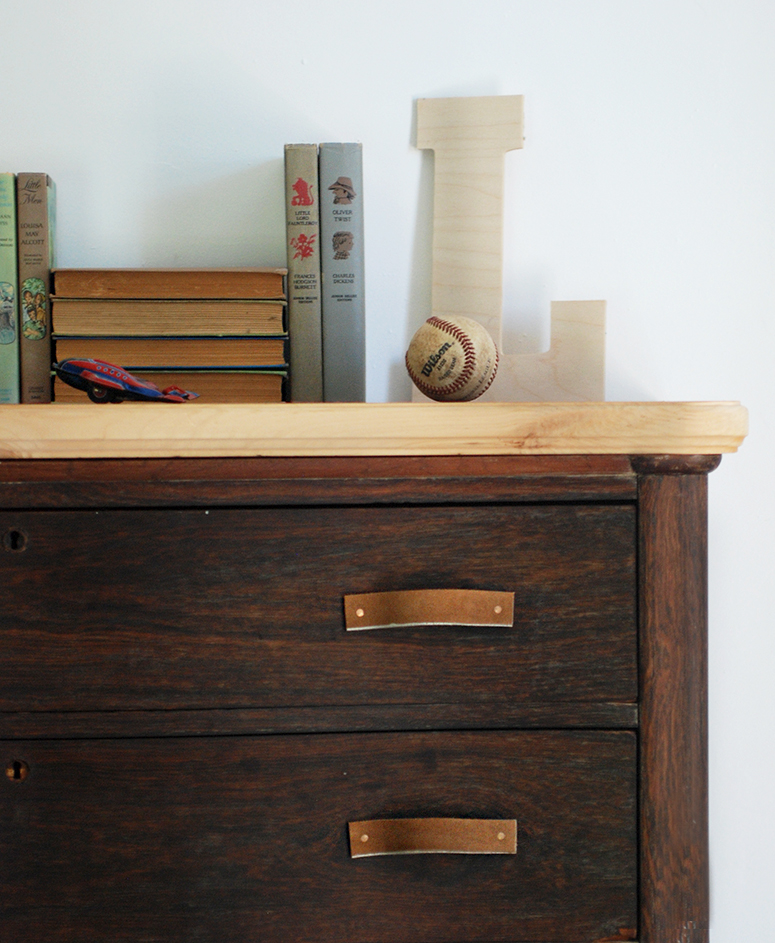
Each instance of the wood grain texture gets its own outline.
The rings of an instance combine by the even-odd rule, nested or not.
[[[0,459],[265,456],[604,454],[717,454],[737,450],[747,432],[747,411],[738,403],[475,403],[206,404],[188,409],[185,404],[127,403],[116,405],[0,406]]]
[[[484,395],[483,401],[530,402],[542,401],[597,402],[605,400],[605,301],[552,301],[550,316],[550,348],[544,352],[526,354],[501,347],[498,373],[490,388]]]
[[[650,455],[632,456],[630,460],[632,468],[640,475],[667,475],[708,474],[717,468],[721,460],[721,455],[690,455]]]
[[[519,96],[420,99],[417,104],[417,147],[434,151],[434,204],[431,315],[441,318],[471,317],[485,328],[501,353],[497,374],[483,401],[597,401],[605,399],[605,301],[553,301],[551,311],[551,347],[546,353],[522,354],[503,348],[502,309],[503,234],[505,153],[523,146],[523,99]],[[415,402],[427,401],[425,395],[416,387],[412,394]]]
[[[457,703],[329,706],[321,707],[198,709],[182,711],[157,710],[103,711],[0,711],[0,739],[71,739],[246,735],[327,733],[411,730],[520,729],[635,729],[638,725],[638,705],[633,703],[599,702],[547,702],[534,704],[498,700],[478,703]]]
[[[3,657],[0,663],[0,710],[293,707],[353,704],[463,703],[502,700],[524,703],[575,701],[634,702],[637,696],[635,514],[632,504],[590,505],[556,505],[132,510],[0,512],[0,531],[9,546],[0,556]],[[385,632],[347,633],[344,624],[343,596],[397,589],[487,589],[514,593],[514,627],[399,628]]]
[[[7,508],[252,506],[417,503],[430,504],[547,501],[569,502],[576,501],[634,500],[637,494],[636,477],[626,456],[525,456],[407,456],[292,458],[256,458],[37,460],[0,461],[0,506]]]
[[[632,733],[503,733],[473,732],[288,737],[2,743],[3,762],[25,761],[30,769],[25,781],[1,780],[0,923],[8,940],[33,936],[54,943],[163,941],[167,943],[242,943],[246,940],[357,943],[421,943],[462,939],[493,943],[542,940],[589,941],[615,935],[636,920],[636,746]],[[520,840],[518,855],[349,858],[348,821],[387,817],[519,818]]]
[[[643,475],[639,500],[641,613],[640,655],[641,697],[640,756],[641,770],[641,943],[706,943],[709,923],[709,901],[707,757],[707,478],[702,474]]]
[[[443,318],[461,316],[474,318],[490,333],[498,348],[501,344],[504,158],[508,151],[523,147],[523,96],[484,96],[461,98],[420,99],[417,103],[417,148],[434,150],[434,221],[432,255],[432,315]]]
[[[54,943],[275,939],[434,943],[583,943],[640,939],[641,943],[707,943],[706,479],[719,457],[686,449],[685,454],[289,456],[0,461],[0,734],[6,775],[0,778],[0,925],[10,939],[39,930]],[[520,847],[510,875],[450,863],[395,872],[382,858],[348,885],[347,820],[430,816],[520,819]],[[434,584],[515,592],[515,627],[345,633],[342,595]],[[318,812],[339,816],[341,827],[304,830]],[[309,848],[316,862],[311,872],[301,866]]]

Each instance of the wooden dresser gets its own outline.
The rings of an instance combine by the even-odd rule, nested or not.
[[[224,407],[119,405],[0,408],[0,752],[0,939],[56,943],[273,943],[565,943],[636,940],[646,943],[706,943],[708,936],[706,701],[706,474],[745,436],[745,410],[737,404],[439,405]]]

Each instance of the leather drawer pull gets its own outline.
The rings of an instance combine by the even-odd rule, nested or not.
[[[351,858],[368,856],[431,853],[470,854],[517,854],[517,820],[472,819],[462,818],[399,818],[350,822],[349,828]]]
[[[413,590],[351,595],[344,596],[345,624],[348,631],[420,625],[499,626],[512,626],[514,619],[514,593],[477,590],[449,589]]]

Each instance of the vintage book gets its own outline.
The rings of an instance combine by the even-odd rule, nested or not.
[[[54,271],[54,293],[56,297],[83,298],[121,298],[172,299],[176,298],[285,299],[285,278],[287,270],[282,268],[122,269],[87,269],[59,268]]]
[[[290,341],[290,399],[300,402],[319,402],[323,400],[320,250],[318,163],[318,150],[316,144],[285,145],[284,150],[288,284],[288,314]]]
[[[283,403],[287,372],[268,370],[221,370],[161,371],[135,370],[132,375],[140,379],[153,382],[162,389],[173,385],[199,394],[198,399],[189,401],[192,405],[204,403]],[[85,392],[74,388],[56,378],[54,385],[56,403],[89,403]]]
[[[104,360],[130,370],[141,368],[206,367],[238,367],[271,366],[284,367],[287,363],[287,337],[83,337],[55,337],[56,356],[59,361],[72,358]]]
[[[16,191],[16,182],[14,173],[0,173],[0,403],[13,404],[20,402],[18,273],[17,256]]]
[[[80,335],[123,336],[166,335],[170,336],[191,335],[214,336],[277,335],[285,333],[285,303],[281,301],[249,300],[199,300],[76,299],[53,297],[52,302],[52,317],[53,331],[57,334]]]
[[[365,401],[365,325],[362,157],[362,146],[355,143],[329,143],[320,145],[319,157],[322,299],[324,400],[332,402]]]
[[[50,275],[54,262],[55,186],[50,177],[43,173],[18,173],[17,179],[18,278],[20,303],[20,397],[22,403],[47,403],[51,401],[51,366],[52,358],[50,292]]]

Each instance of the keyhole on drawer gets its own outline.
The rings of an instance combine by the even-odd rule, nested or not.
[[[15,760],[6,768],[6,774],[8,778],[14,781],[21,781],[27,778],[29,771],[29,766],[25,761]]]
[[[6,549],[12,551],[19,552],[25,550],[27,545],[27,536],[21,531],[17,529],[11,529],[5,534],[3,542]]]

